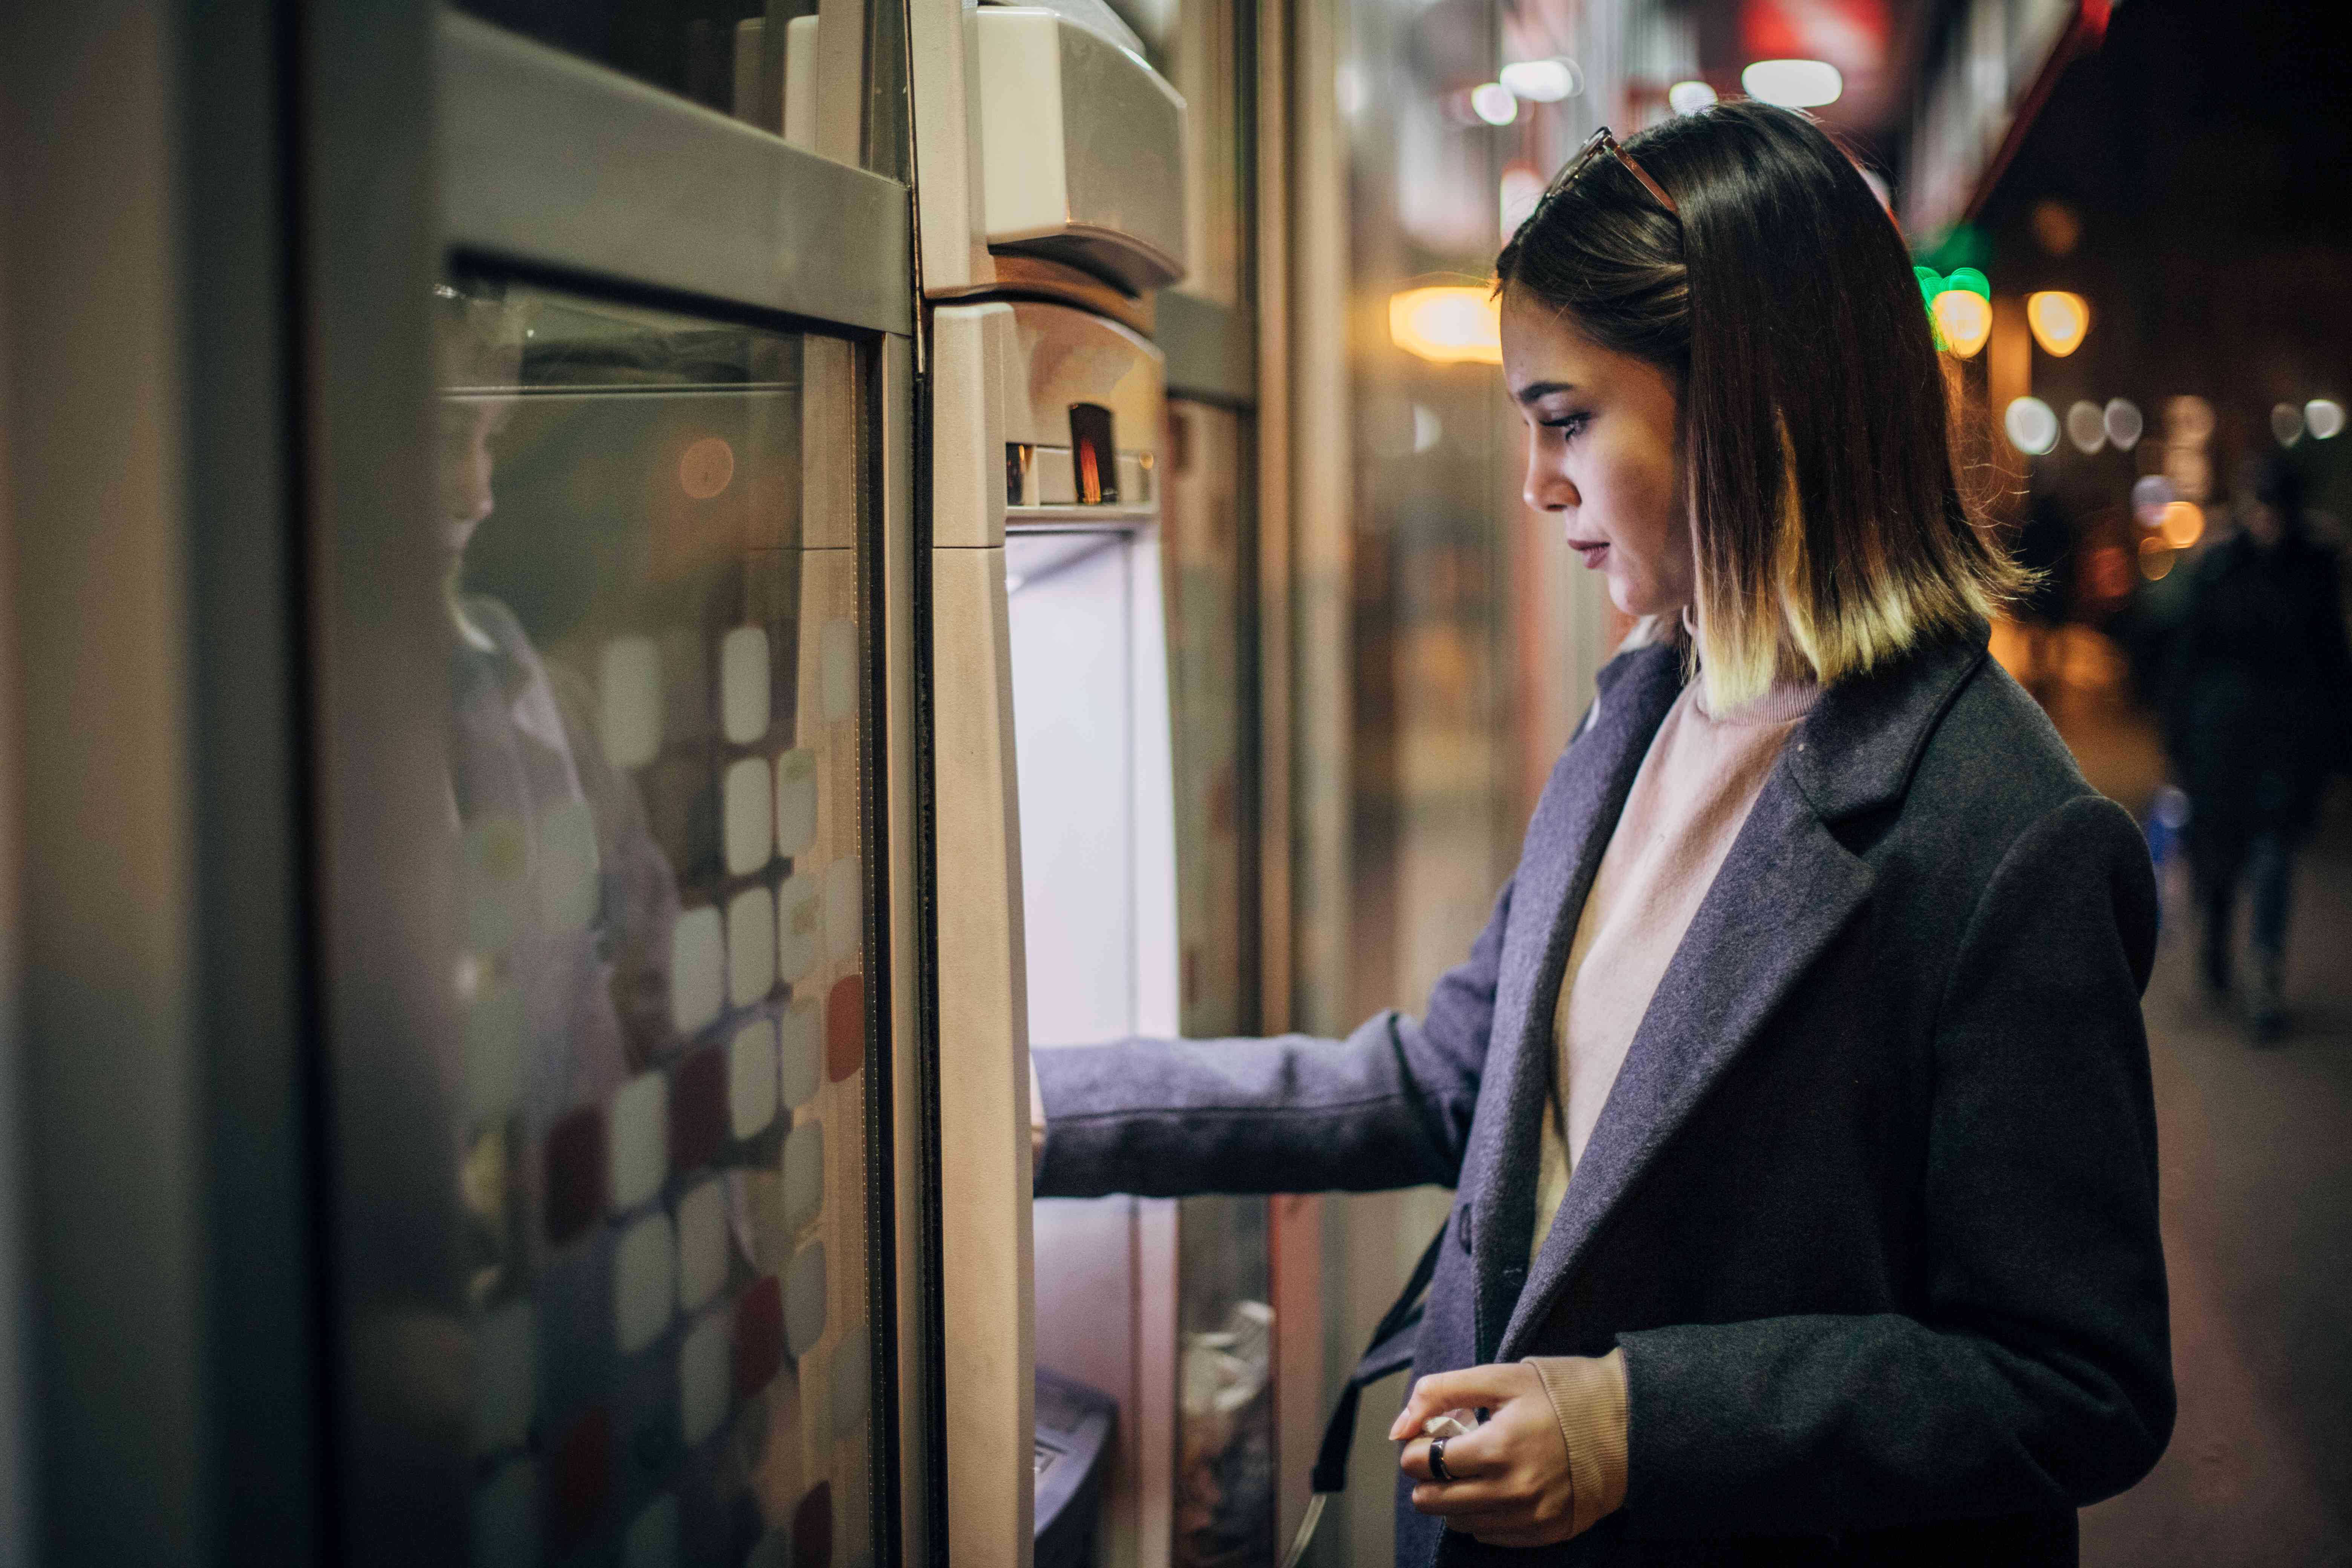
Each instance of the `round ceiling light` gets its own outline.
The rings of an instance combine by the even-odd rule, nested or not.
[[[1517,116],[1517,98],[1509,89],[1498,81],[1484,83],[1473,89],[1470,95],[1471,107],[1475,115],[1489,125],[1501,126],[1510,124]]]
[[[1575,95],[1581,89],[1581,79],[1574,63],[1564,58],[1553,58],[1507,64],[1499,73],[1499,82],[1519,99],[1537,103],[1553,103]]]
[[[1696,113],[1717,102],[1717,95],[1714,88],[1704,80],[1689,79],[1675,83],[1667,91],[1668,104],[1676,114],[1688,115]]]
[[[1835,102],[1843,94],[1843,78],[1837,68],[1825,61],[1811,59],[1772,59],[1751,62],[1741,74],[1742,87],[1752,98],[1787,108],[1814,108]]]

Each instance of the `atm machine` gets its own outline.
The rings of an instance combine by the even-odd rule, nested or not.
[[[914,22],[919,207],[930,327],[931,644],[929,663],[937,857],[942,1273],[949,1314],[944,1389],[950,1539],[960,1564],[1060,1561],[1074,1451],[1060,1436],[1075,1388],[1116,1403],[1099,1486],[1095,1562],[1124,1568],[1167,1564],[1171,1544],[1177,1382],[1177,1214],[1168,1200],[1031,1200],[1027,1051],[1178,1029],[1176,840],[1160,520],[1164,485],[1165,376],[1147,300],[1184,272],[1183,102],[1106,7],[1072,0],[1055,8],[940,5]]]

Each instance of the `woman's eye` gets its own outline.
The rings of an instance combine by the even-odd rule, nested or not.
[[[1581,433],[1590,421],[1590,415],[1580,413],[1542,421],[1546,427],[1560,431],[1564,438],[1571,438]]]

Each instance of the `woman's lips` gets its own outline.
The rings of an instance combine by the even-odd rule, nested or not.
[[[1581,555],[1585,566],[1589,569],[1598,569],[1604,562],[1610,547],[1606,541],[1585,542],[1571,539],[1566,542]]]

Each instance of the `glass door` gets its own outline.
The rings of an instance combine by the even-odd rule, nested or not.
[[[901,1561],[928,1505],[919,1366],[928,1350],[915,1026],[908,676],[909,268],[906,187],[472,17],[444,16],[438,33],[443,268],[428,297],[385,306],[430,317],[429,508],[408,539],[376,542],[374,580],[332,599],[321,628],[326,810],[350,826],[326,858],[329,915],[379,939],[330,947],[329,993],[394,997],[394,1007],[331,1014],[327,1099],[337,1134],[331,1219],[352,1459],[346,1538],[409,1531],[423,1560],[498,1568],[804,1568]],[[361,1465],[392,1429],[426,1463]],[[722,6],[688,18],[698,49],[736,21]],[[353,541],[330,531],[323,552],[356,561]]]
[[[872,1089],[867,563],[856,456],[862,429],[810,403],[812,392],[857,406],[856,360],[837,340],[628,308],[481,275],[456,275],[438,293],[438,542],[444,550],[449,780],[467,1299],[472,1356],[473,1561],[478,1568],[566,1562],[814,1563],[873,1558],[878,1452],[874,1427],[876,1175],[887,1144]]]

